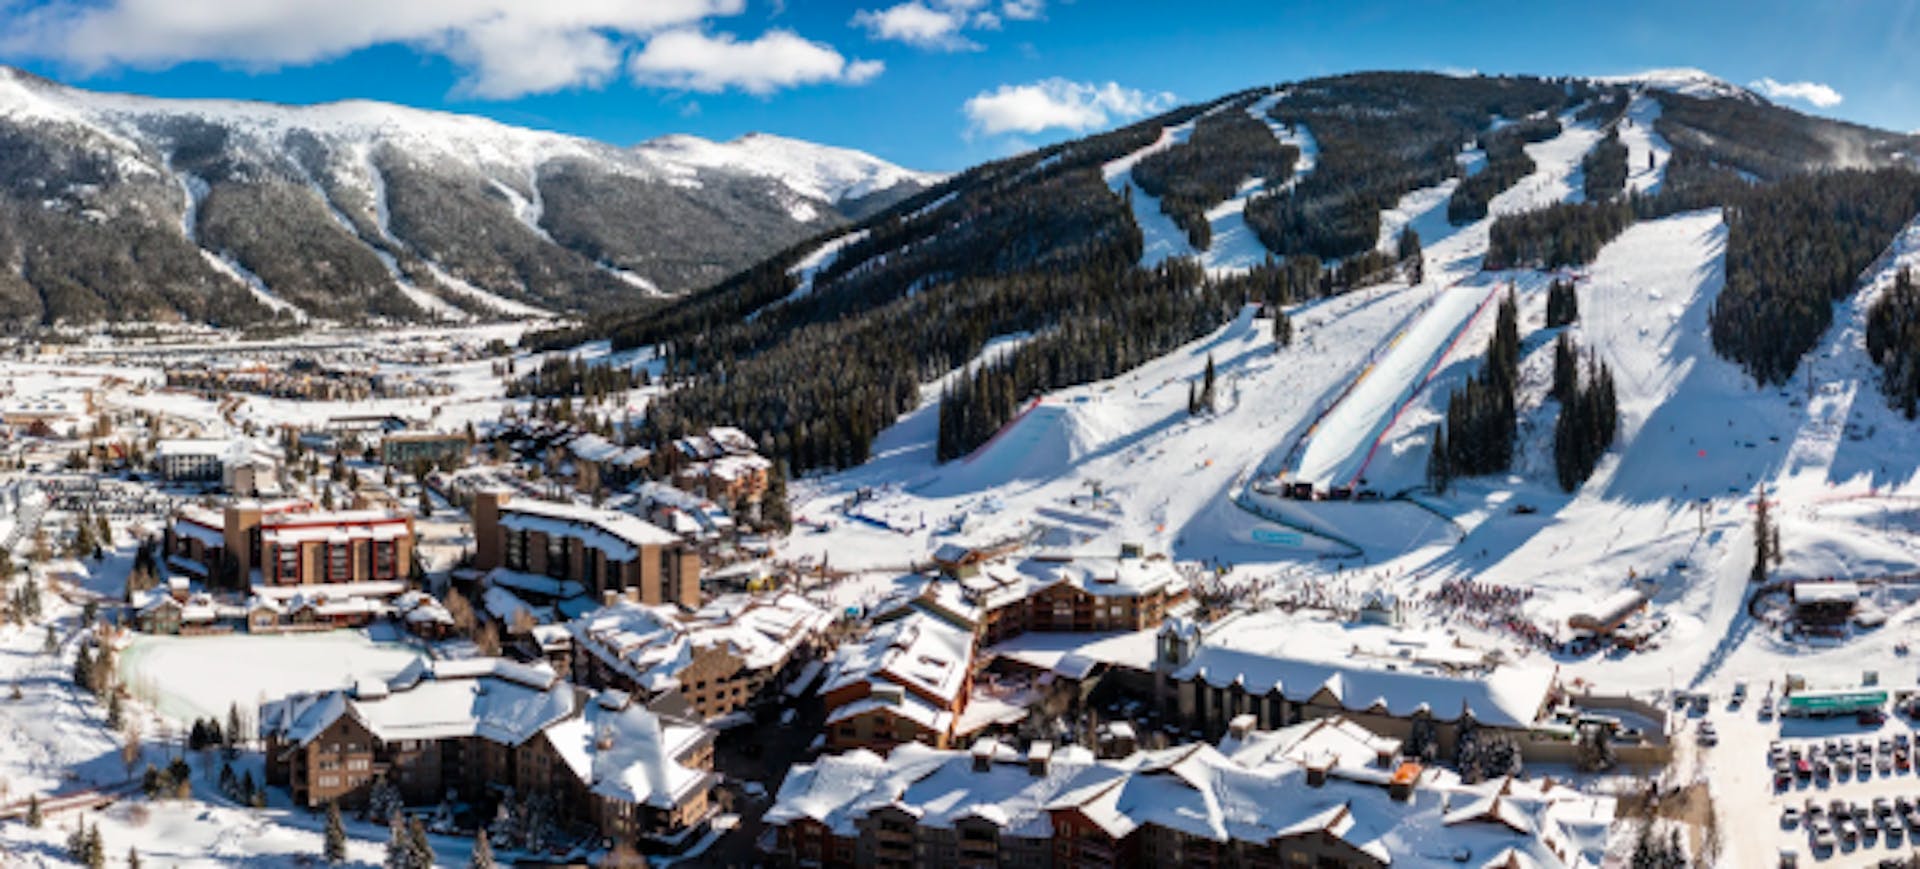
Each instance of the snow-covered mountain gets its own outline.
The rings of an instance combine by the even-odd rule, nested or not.
[[[302,106],[222,100],[169,100],[85,91],[0,67],[0,207],[11,225],[1,231],[0,317],[46,321],[146,316],[245,321],[275,310],[348,319],[370,314],[407,318],[485,309],[584,311],[704,286],[778,249],[884,207],[939,180],[856,151],[759,134],[724,143],[674,135],[627,147],[466,116],[360,100]]]
[[[1703,99],[1727,98],[1763,105],[1766,100],[1750,90],[1697,68],[1676,67],[1647,70],[1633,74],[1591,77],[1592,82],[1609,85],[1638,86]]]

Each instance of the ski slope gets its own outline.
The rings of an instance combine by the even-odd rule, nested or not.
[[[1202,265],[1212,274],[1243,272],[1267,260],[1271,254],[1244,218],[1245,209],[1252,198],[1269,190],[1282,191],[1289,189],[1311,172],[1317,163],[1319,148],[1310,131],[1303,125],[1288,126],[1272,119],[1267,112],[1287,94],[1282,90],[1256,101],[1247,107],[1248,114],[1266,125],[1280,143],[1295,147],[1299,154],[1291,176],[1284,180],[1265,178],[1248,178],[1234,196],[1208,210],[1207,215],[1211,230],[1211,246],[1201,254]]]
[[[1421,393],[1491,300],[1499,280],[1478,274],[1492,220],[1498,215],[1519,212],[1560,201],[1576,201],[1582,195],[1579,162],[1602,134],[1597,125],[1575,122],[1570,112],[1562,116],[1563,132],[1552,139],[1526,146],[1536,170],[1492,199],[1489,218],[1447,230],[1428,244],[1428,279],[1452,285],[1434,293],[1430,305],[1417,320],[1391,339],[1348,392],[1311,431],[1303,445],[1281,462],[1280,475],[1291,481],[1310,483],[1319,491],[1350,486],[1390,493],[1419,482],[1399,473],[1392,484],[1366,480],[1368,465],[1408,406]],[[1445,222],[1445,198],[1436,194],[1441,186],[1402,199],[1408,210],[1396,216],[1401,225]]]
[[[1152,144],[1102,165],[1102,175],[1111,190],[1128,197],[1136,226],[1140,229],[1143,241],[1140,265],[1149,269],[1171,258],[1196,256],[1198,252],[1192,247],[1185,232],[1167,215],[1161,211],[1158,198],[1149,194],[1133,180],[1132,170],[1143,159],[1187,141],[1198,121],[1198,117],[1184,123],[1163,128],[1161,134]]]
[[[1388,342],[1385,352],[1363,371],[1354,387],[1309,433],[1296,461],[1281,471],[1287,480],[1314,484],[1316,491],[1348,486],[1367,486],[1361,475],[1378,441],[1414,394],[1426,384],[1451,349],[1495,295],[1494,284],[1460,284],[1436,291],[1418,320]]]
[[[1618,128],[1620,140],[1628,149],[1628,168],[1627,189],[1634,192],[1647,193],[1657,192],[1664,178],[1672,147],[1656,130],[1655,123],[1661,115],[1661,106],[1657,100],[1643,93],[1635,93]],[[1648,162],[1649,153],[1654,158],[1650,169]]]

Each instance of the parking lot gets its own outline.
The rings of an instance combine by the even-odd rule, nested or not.
[[[1724,840],[1721,865],[1774,866],[1789,852],[1803,865],[1844,867],[1877,866],[1882,860],[1907,858],[1920,842],[1920,774],[1915,774],[1915,750],[1920,748],[1920,723],[1896,715],[1879,724],[1864,724],[1854,717],[1819,719],[1761,717],[1752,701],[1733,709],[1723,696],[1704,714],[1679,718],[1687,732],[1677,739],[1681,762],[1711,780]],[[1703,721],[1718,735],[1714,745],[1704,745],[1697,734]],[[1784,782],[1778,777],[1781,761],[1787,769]]]

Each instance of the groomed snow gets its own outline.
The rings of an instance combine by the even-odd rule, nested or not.
[[[193,636],[137,635],[120,658],[121,673],[137,694],[147,693],[160,713],[183,721],[202,716],[224,716],[230,705],[236,703],[248,711],[265,699],[276,699],[292,692],[347,687],[356,678],[388,679],[421,657],[417,651],[396,642],[376,642],[360,631],[336,631],[316,634]]]

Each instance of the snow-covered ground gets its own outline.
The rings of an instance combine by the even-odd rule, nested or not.
[[[1618,128],[1621,142],[1628,150],[1627,161],[1629,173],[1626,187],[1633,192],[1656,192],[1664,178],[1671,151],[1669,143],[1654,129],[1661,112],[1660,102],[1642,92],[1634,95]]]
[[[162,714],[182,721],[204,716],[224,716],[232,703],[249,710],[288,693],[348,687],[358,678],[388,679],[422,656],[414,648],[391,640],[377,641],[363,631],[335,631],[309,634],[269,635],[178,636],[136,635],[118,659],[124,680]]]

